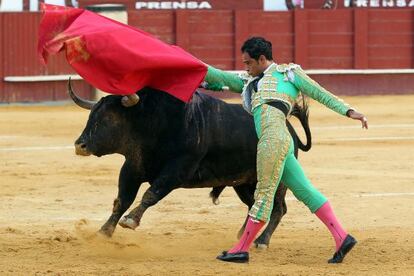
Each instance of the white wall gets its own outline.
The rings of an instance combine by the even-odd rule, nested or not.
[[[65,0],[46,0],[44,1],[47,5],[48,4],[58,5],[65,6]]]
[[[22,11],[23,9],[23,0],[2,0],[1,2],[0,11]]]
[[[263,0],[264,6],[264,10],[267,11],[284,11],[288,10],[286,5],[285,0]],[[307,0],[295,0],[293,1],[296,7],[297,6],[303,7],[303,3]]]
[[[38,11],[39,5],[39,0],[30,0],[30,11]]]
[[[264,10],[267,11],[274,11],[279,10],[277,11],[283,10],[287,10],[287,8],[284,0],[264,0]]]

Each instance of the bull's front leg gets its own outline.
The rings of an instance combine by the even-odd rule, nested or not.
[[[106,223],[101,227],[100,232],[106,236],[111,237],[119,220],[125,212],[131,205],[135,199],[139,188],[142,182],[140,178],[140,174],[132,164],[128,164],[128,162],[125,162],[120,172],[118,188],[118,197],[114,200],[112,213]]]
[[[139,226],[142,217],[145,211],[150,207],[156,204],[166,196],[173,190],[179,187],[181,187],[184,181],[191,179],[199,163],[200,154],[194,155],[185,155],[173,160],[166,165],[158,177],[153,182],[146,192],[144,194],[141,203],[127,215],[122,218],[119,223],[122,227],[127,228],[134,229]]]
[[[119,225],[125,228],[129,228],[134,230],[135,228],[139,226],[142,217],[145,211],[150,207],[154,205],[171,192],[175,187],[171,185],[154,183],[151,187],[147,189],[142,198],[142,200],[138,206],[132,210],[129,214],[125,216],[119,221]]]

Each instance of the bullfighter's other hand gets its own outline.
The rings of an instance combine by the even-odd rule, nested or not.
[[[362,128],[368,129],[368,121],[364,114],[358,112],[354,110],[351,109],[347,111],[346,115],[351,118],[356,120],[360,120],[362,124]]]

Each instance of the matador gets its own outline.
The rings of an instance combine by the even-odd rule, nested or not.
[[[328,91],[308,76],[298,64],[278,64],[273,61],[272,52],[272,43],[261,37],[254,37],[247,40],[241,48],[243,62],[246,68],[246,73],[236,75],[208,66],[208,72],[204,80],[208,88],[212,90],[221,90],[226,87],[235,92],[242,93],[243,106],[253,117],[258,138],[257,155],[257,184],[254,196],[255,202],[249,211],[246,226],[240,241],[231,249],[222,253],[216,258],[223,261],[244,263],[249,261],[249,249],[256,235],[268,220],[272,211],[274,196],[278,186],[281,181],[292,191],[295,197],[306,205],[327,227],[335,240],[336,250],[332,258],[327,261],[331,263],[340,263],[357,242],[355,238],[348,234],[338,221],[328,200],[321,192],[317,190],[306,176],[300,164],[294,155],[293,142],[286,126],[286,119],[301,93],[321,103],[337,113],[361,121],[363,129],[369,127],[365,116]]]

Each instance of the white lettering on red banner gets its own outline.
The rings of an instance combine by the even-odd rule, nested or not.
[[[407,7],[414,7],[414,0],[356,0],[353,4],[357,7],[380,7],[385,8],[402,7],[400,8]],[[348,5],[344,5],[349,7],[349,2]]]
[[[190,1],[186,2],[182,1],[181,2],[177,1],[151,1],[147,2],[136,2],[136,6],[135,4],[136,9],[210,9],[212,8],[211,4],[207,1],[195,2],[197,1]]]

